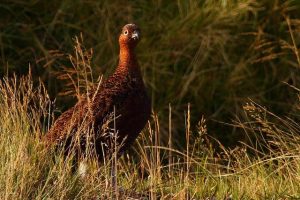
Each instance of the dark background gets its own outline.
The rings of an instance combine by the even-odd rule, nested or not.
[[[226,145],[234,145],[240,140],[246,140],[243,131],[233,125],[234,121],[243,120],[245,116],[242,106],[251,100],[267,108],[277,115],[297,118],[298,92],[290,86],[299,87],[299,77],[300,61],[296,53],[300,44],[300,1],[239,0],[231,1],[192,0],[188,1],[159,0],[141,1],[57,0],[47,1],[37,0],[0,1],[0,76],[22,75],[27,74],[30,66],[35,81],[43,80],[52,99],[56,99],[56,107],[63,111],[72,106],[77,99],[71,95],[60,95],[67,87],[68,82],[56,76],[65,68],[72,68],[67,54],[74,55],[74,37],[82,35],[83,43],[87,50],[94,49],[90,64],[95,79],[102,74],[106,77],[114,71],[118,60],[118,35],[123,25],[133,22],[140,26],[143,38],[137,49],[140,64],[149,93],[152,97],[153,109],[158,115],[163,139],[167,140],[169,103],[172,105],[172,117],[174,136],[178,145],[184,140],[185,120],[188,102],[190,103],[193,134],[197,134],[196,128],[198,122],[203,116],[207,119],[208,133],[219,139]]]

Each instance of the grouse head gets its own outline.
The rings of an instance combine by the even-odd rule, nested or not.
[[[122,31],[120,35],[119,40],[120,46],[132,48],[135,47],[140,39],[140,30],[138,26],[134,24],[126,24],[122,29]]]

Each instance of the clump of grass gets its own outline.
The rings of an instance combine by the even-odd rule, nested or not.
[[[0,103],[2,110],[0,115],[1,125],[1,136],[0,147],[1,151],[0,168],[0,199],[40,199],[49,198],[56,199],[93,198],[99,192],[99,188],[103,191],[108,190],[105,180],[105,170],[98,168],[91,172],[91,177],[85,181],[80,180],[78,174],[72,172],[74,154],[71,153],[68,157],[64,157],[64,151],[52,151],[46,147],[41,141],[41,137],[51,124],[49,120],[53,117],[51,101],[42,83],[34,86],[31,75],[19,78],[4,78],[0,84]],[[90,165],[93,166],[93,160],[90,160]]]

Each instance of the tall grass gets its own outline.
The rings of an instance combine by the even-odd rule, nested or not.
[[[49,97],[42,83],[35,85],[32,80],[31,74],[23,77],[5,78],[0,82],[0,118],[1,122],[0,143],[1,154],[0,161],[0,199],[95,199],[116,198],[123,199],[127,198],[162,199],[229,199],[274,199],[299,198],[299,176],[300,164],[299,149],[299,134],[300,128],[296,121],[286,117],[279,117],[253,102],[244,105],[245,118],[238,118],[233,125],[243,130],[253,143],[242,144],[234,149],[228,149],[219,144],[222,150],[217,153],[212,145],[214,139],[209,136],[205,118],[202,118],[196,125],[190,122],[191,109],[189,105],[184,116],[186,130],[180,134],[185,134],[187,143],[185,150],[174,148],[172,144],[174,138],[172,126],[173,115],[171,105],[169,116],[169,131],[170,143],[165,146],[161,141],[161,124],[160,117],[155,113],[130,152],[117,161],[117,166],[115,170],[117,187],[113,189],[111,171],[112,161],[108,160],[105,164],[99,165],[96,158],[81,161],[87,162],[87,174],[83,177],[78,171],[74,171],[72,155],[65,157],[62,151],[52,151],[46,148],[39,139],[52,123],[48,120],[53,117],[53,111]],[[191,132],[192,127],[195,127],[196,132]]]
[[[3,77],[0,83],[0,199],[102,199],[114,197],[121,199],[128,197],[156,199],[277,199],[300,198],[299,175],[299,100],[297,96],[299,63],[299,1],[259,1],[251,0],[225,1],[147,1],[143,2],[97,1],[82,1],[52,1],[51,6],[45,1],[9,1],[0,3],[2,25],[0,39],[0,53]],[[111,167],[115,160],[109,160],[100,166],[94,158],[83,160],[88,166],[87,174],[83,177],[73,167],[73,155],[64,158],[64,152],[45,149],[40,138],[50,127],[57,113],[57,106],[49,99],[59,92],[66,95],[81,98],[96,84],[102,82],[97,77],[111,73],[116,65],[118,52],[117,37],[121,26],[132,21],[139,23],[144,36],[137,50],[145,81],[151,92],[154,108],[153,116],[130,151],[117,161],[115,188],[112,184]],[[222,135],[223,141],[231,142],[240,140],[247,141],[229,149],[212,136]],[[11,76],[11,72],[18,71],[27,74],[29,60],[32,69],[27,76]],[[75,40],[75,53],[65,56],[73,48],[74,38],[82,32],[82,36]],[[57,105],[62,108],[64,97],[57,97]]]

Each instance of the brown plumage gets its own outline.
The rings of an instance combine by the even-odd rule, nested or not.
[[[73,107],[62,114],[56,121],[44,138],[47,144],[58,144],[65,143],[67,149],[71,147],[71,142],[75,135],[75,133],[79,134],[81,150],[85,148],[86,140],[86,134],[87,130],[91,132],[93,146],[100,159],[103,155],[110,156],[110,149],[112,148],[110,144],[110,134],[103,130],[104,124],[108,124],[108,127],[112,128],[116,127],[118,139],[117,140],[119,144],[122,143],[121,152],[127,149],[136,138],[145,125],[150,116],[151,110],[151,105],[149,97],[147,96],[141,73],[134,50],[140,38],[140,29],[134,24],[126,24],[123,28],[119,38],[120,52],[119,59],[119,63],[113,75],[103,82],[99,88],[94,90],[88,97],[80,101]],[[114,109],[116,118],[114,123],[112,118]]]

